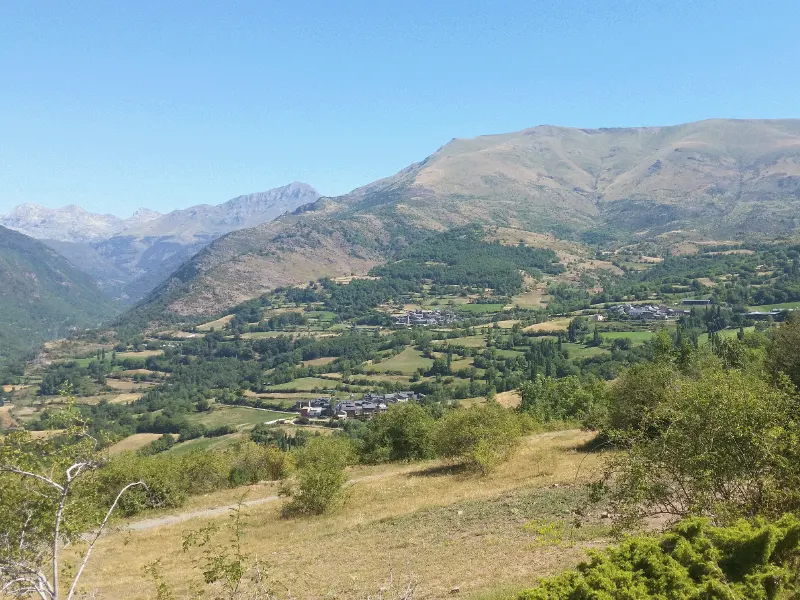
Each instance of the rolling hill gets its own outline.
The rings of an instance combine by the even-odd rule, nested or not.
[[[41,240],[94,278],[107,294],[124,302],[132,303],[141,298],[208,243],[231,231],[256,226],[318,199],[319,195],[310,185],[295,182],[269,191],[240,196],[218,205],[198,205],[164,214],[141,208],[130,219],[120,219],[111,215],[96,215],[73,206],[56,209],[48,209],[34,205],[22,205],[0,219],[0,224]]]
[[[579,239],[589,231],[622,238],[653,236],[674,230],[690,231],[701,237],[775,236],[796,231],[800,225],[800,120],[714,120],[666,127],[587,129],[541,126],[513,133],[452,140],[432,155],[394,175],[337,198],[323,198],[273,222],[228,234],[198,253],[140,305],[139,312],[156,305],[181,315],[211,314],[277,286],[302,283],[315,277],[363,272],[390,256],[408,237],[425,230],[440,230],[470,222],[553,234],[564,239]]]
[[[64,336],[75,329],[97,326],[115,315],[118,311],[116,304],[99,290],[89,276],[73,267],[66,259],[44,244],[27,236],[0,226],[0,336],[0,369],[10,361],[29,350],[41,341]]]

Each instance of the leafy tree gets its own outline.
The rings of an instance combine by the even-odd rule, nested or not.
[[[392,404],[385,413],[378,415],[367,424],[367,429],[361,450],[362,456],[367,462],[390,461],[405,461],[426,459],[433,457],[432,435],[434,420],[429,411],[418,403],[414,402]]]
[[[287,517],[292,516],[317,515],[332,511],[343,501],[346,480],[345,467],[353,461],[353,450],[351,442],[345,437],[334,436],[320,437],[313,438],[303,447],[296,451],[297,468],[297,481],[283,489],[291,498],[283,507],[282,514]]]
[[[438,455],[456,462],[485,475],[511,456],[518,446],[522,433],[522,423],[517,415],[494,402],[476,406],[467,409],[453,409],[446,412],[436,425],[434,436],[434,446]]]
[[[706,515],[725,522],[732,517],[779,513],[800,508],[800,464],[796,441],[800,435],[797,399],[785,390],[771,386],[755,374],[716,367],[691,375],[672,373],[665,377],[661,369],[636,370],[642,377],[637,389],[642,392],[624,413],[611,413],[618,423],[629,428],[617,433],[619,442],[630,449],[612,460],[608,475],[622,522],[635,521],[649,515],[667,515],[678,518],[690,515]],[[627,375],[626,393],[634,392],[632,377]]]
[[[605,399],[605,384],[592,376],[583,381],[578,376],[569,376],[561,379],[557,379],[539,374],[531,381],[523,383],[520,389],[522,397],[521,410],[525,411],[541,422],[547,422],[561,420],[576,420],[581,421],[587,418],[597,406],[603,404]]]
[[[768,361],[774,377],[782,373],[789,377],[800,390],[800,311],[793,311],[787,318],[774,332],[772,342],[768,351]]]

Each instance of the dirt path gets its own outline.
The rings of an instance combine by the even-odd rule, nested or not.
[[[228,515],[230,511],[237,508],[238,504],[228,504],[216,507],[191,511],[133,522],[122,527],[123,530],[132,531],[143,531],[172,525],[196,518],[212,518]],[[426,469],[423,465],[413,464],[404,468],[384,473],[380,473],[354,478],[348,481],[346,485],[353,485],[357,483],[384,479]],[[277,501],[281,498],[276,495],[264,497],[245,501],[241,504],[246,507],[259,505]],[[559,431],[546,432],[530,436],[529,440],[547,439],[567,433],[573,432],[573,430],[563,430]]]
[[[206,509],[202,509],[133,522],[122,527],[123,530],[132,531],[143,531],[172,525],[196,518],[213,518],[228,515],[230,511],[237,508],[238,504],[228,504],[222,506]],[[387,473],[380,473],[352,479],[348,481],[346,485],[352,485],[363,482],[383,479],[412,472],[420,469],[420,465],[414,465],[407,468]],[[244,501],[241,505],[245,507],[260,505],[277,501],[281,498],[277,494],[256,499]]]

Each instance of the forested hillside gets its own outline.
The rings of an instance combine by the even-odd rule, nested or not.
[[[0,371],[41,341],[65,336],[74,329],[96,327],[113,316],[118,308],[96,286],[89,276],[76,269],[64,258],[43,244],[22,234],[0,226],[0,306]]]

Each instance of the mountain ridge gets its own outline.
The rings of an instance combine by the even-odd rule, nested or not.
[[[28,232],[48,245],[95,278],[106,293],[123,301],[134,301],[144,296],[182,264],[210,242],[231,231],[254,226],[273,219],[319,198],[319,193],[307,183],[293,182],[284,186],[261,192],[237,196],[223,203],[197,205],[163,214],[144,208],[137,210],[131,218],[122,220],[112,215],[95,215],[77,207],[63,207],[59,209],[44,209],[35,205],[22,205],[0,219],[0,224],[13,225],[12,229]]]
[[[700,237],[788,234],[800,229],[800,120],[711,120],[661,127],[583,129],[544,125],[509,133],[452,140],[420,162],[338,197],[325,197],[271,223],[225,235],[191,260],[149,298],[182,315],[210,314],[276,287],[301,283],[304,275],[325,276],[364,272],[372,265],[386,260],[407,235],[473,223],[553,234],[565,239],[577,239],[585,232],[603,232],[623,237],[659,235],[672,230],[688,230]]]

